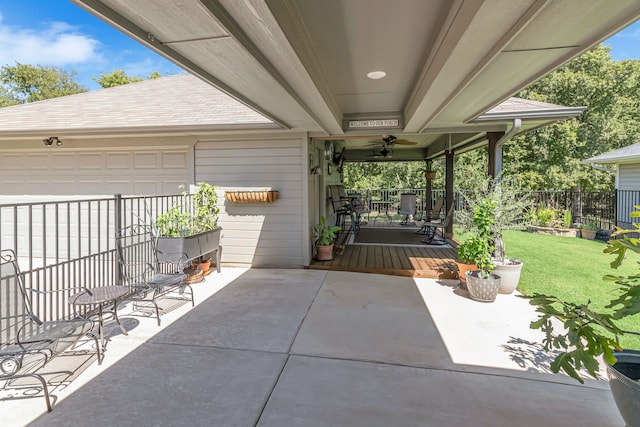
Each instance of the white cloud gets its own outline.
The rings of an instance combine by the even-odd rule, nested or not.
[[[27,64],[35,64],[62,67],[85,62],[98,60],[100,55],[96,52],[101,42],[79,32],[72,26],[62,22],[51,22],[42,24],[42,28],[22,28],[3,24],[1,14],[0,16],[0,61],[0,65],[12,65],[16,62]]]

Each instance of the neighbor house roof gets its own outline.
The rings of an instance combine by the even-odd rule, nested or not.
[[[631,163],[640,161],[640,143],[636,143],[631,145],[615,150],[584,160],[580,163],[587,164],[597,163],[604,164]]]
[[[562,119],[579,115],[586,110],[586,107],[570,107],[554,104],[544,102],[511,97],[478,117],[471,122],[479,122],[497,120],[502,120],[516,118],[525,118],[532,119],[539,118],[552,119],[554,116]]]
[[[105,89],[8,107],[0,109],[0,133],[1,137],[41,134],[45,135],[58,134],[91,133],[171,132],[261,128],[280,128],[273,122],[193,75],[184,74],[147,80]]]

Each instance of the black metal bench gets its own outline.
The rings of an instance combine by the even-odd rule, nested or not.
[[[81,338],[86,336],[94,340],[98,363],[101,364],[102,360],[97,337],[91,333],[94,325],[91,320],[79,317],[52,321],[41,321],[32,310],[32,295],[36,292],[41,295],[54,294],[60,292],[69,292],[69,288],[55,291],[38,291],[25,287],[23,275],[20,271],[15,254],[12,250],[2,250],[0,254],[0,380],[11,382],[17,378],[32,377],[41,382],[48,412],[52,410],[51,403],[46,380],[37,372],[56,356],[75,345]]]

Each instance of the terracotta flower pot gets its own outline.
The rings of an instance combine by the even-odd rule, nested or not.
[[[193,260],[191,265],[195,268],[200,267],[203,273],[203,275],[208,275],[210,272],[211,259],[207,259],[202,261],[198,260]]]
[[[325,261],[332,260],[333,258],[333,244],[329,245],[316,245],[317,252],[316,256],[316,260],[321,261]]]
[[[467,289],[466,282],[466,272],[469,271],[477,270],[477,266],[474,264],[469,264],[456,261],[456,263],[458,270],[458,275],[460,283],[460,288],[465,290]]]

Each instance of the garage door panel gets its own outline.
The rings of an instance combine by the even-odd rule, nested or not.
[[[159,156],[155,153],[135,153],[134,158],[134,169],[156,169],[160,167]]]
[[[107,153],[106,160],[106,169],[128,169],[132,167],[131,156],[127,153]]]
[[[0,182],[2,186],[0,194],[9,195],[108,195],[119,193],[127,195],[180,194],[179,185],[192,183],[192,176],[189,149],[153,147],[122,147],[111,149],[71,152],[73,151],[59,152],[53,147],[39,152],[16,152],[16,150],[0,150]]]
[[[188,167],[188,158],[186,152],[166,152],[162,154],[162,167],[165,169],[183,169]]]
[[[106,165],[104,154],[100,153],[96,154],[92,153],[90,154],[80,154],[77,160],[79,169],[90,170],[101,170],[105,169]],[[55,160],[60,160],[59,158]]]

